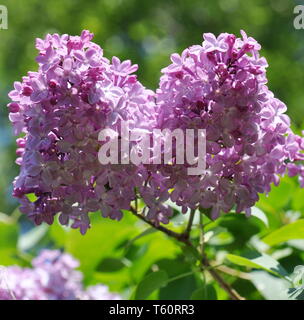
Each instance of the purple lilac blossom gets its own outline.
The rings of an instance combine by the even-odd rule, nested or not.
[[[170,196],[172,201],[181,206],[184,212],[189,208],[197,208],[210,209],[212,218],[217,218],[221,212],[228,212],[234,208],[237,213],[244,212],[250,216],[250,209],[259,199],[258,193],[269,193],[272,184],[278,185],[281,177],[288,171],[290,176],[299,175],[300,183],[304,188],[304,167],[301,163],[303,157],[304,142],[303,138],[294,134],[290,128],[290,120],[286,113],[286,105],[274,96],[267,86],[266,69],[268,65],[266,59],[258,54],[261,47],[253,38],[247,36],[245,32],[241,30],[242,38],[236,38],[233,34],[223,33],[216,38],[212,33],[203,34],[204,41],[201,46],[195,45],[183,51],[181,55],[175,53],[171,55],[172,64],[162,70],[162,75],[157,93],[157,103],[160,107],[158,126],[162,129],[191,128],[206,129],[206,164],[207,168],[205,176],[188,176],[185,167],[178,165],[158,167],[163,176],[167,177],[167,188],[174,189]]]
[[[259,198],[258,193],[269,193],[272,184],[278,185],[281,177],[287,172],[291,176],[299,175],[300,185],[304,188],[303,139],[292,132],[285,104],[276,98],[268,88],[266,75],[267,61],[259,53],[261,46],[242,31],[242,39],[231,34],[223,33],[216,38],[212,33],[204,34],[204,44],[190,47],[180,55],[176,53],[171,55],[172,64],[164,69],[156,94],[144,88],[132,73],[138,69],[129,60],[122,62],[114,56],[111,61],[103,57],[103,50],[91,41],[93,35],[87,31],[83,31],[80,37],[49,35],[43,40],[37,39],[36,46],[40,53],[37,59],[39,66],[38,72],[29,72],[22,82],[15,82],[14,89],[9,95],[13,102],[8,105],[16,136],[22,133],[23,137],[17,139],[17,162],[22,167],[14,182],[14,195],[21,203],[20,210],[37,224],[44,222],[51,224],[58,213],[61,224],[79,228],[83,235],[90,226],[89,212],[101,210],[103,216],[118,220],[122,217],[122,210],[128,210],[136,195],[135,190],[142,197],[148,208],[145,212],[146,217],[156,224],[169,222],[172,211],[165,203],[169,199],[181,207],[183,213],[198,207],[211,210],[211,217],[216,218],[223,212],[234,210],[248,214]],[[97,155],[100,144],[98,134],[102,128],[118,129],[122,120],[129,121],[131,130],[173,129],[205,129],[207,136],[206,175],[188,176],[186,165],[167,165],[100,165]],[[37,199],[32,202],[26,196],[33,192]]]
[[[24,213],[38,225],[44,222],[52,225],[55,215],[59,213],[59,220],[62,225],[70,225],[74,228],[79,228],[83,235],[90,226],[88,212],[101,211],[103,216],[118,220],[122,218],[122,210],[130,209],[130,202],[135,199],[135,188],[144,185],[148,175],[147,168],[142,165],[101,165],[98,160],[98,152],[102,143],[98,138],[99,132],[106,127],[118,131],[122,121],[128,121],[130,130],[141,129],[149,130],[155,126],[157,116],[154,93],[144,88],[133,74],[137,69],[137,65],[132,65],[129,60],[121,62],[117,57],[113,57],[111,62],[103,56],[103,50],[91,40],[94,35],[85,30],[80,36],[55,35],[47,35],[45,39],[37,39],[36,48],[40,51],[37,60],[39,67],[38,72],[30,72],[19,82],[15,82],[14,89],[9,95],[13,102],[8,105],[10,112],[9,117],[16,135],[22,134],[22,137],[17,139],[17,162],[20,166],[20,175],[15,178],[13,195],[18,198],[21,204],[20,211]],[[27,196],[35,193],[36,200],[31,202]],[[146,186],[146,191],[151,187]]]
[[[74,270],[79,266],[79,262],[70,255],[66,253],[62,253],[58,250],[48,250],[44,249],[32,262],[33,268],[23,268],[16,266],[12,266],[8,267],[2,272],[0,282],[0,300],[90,300],[121,300],[120,296],[109,291],[107,286],[98,284],[100,285],[91,286],[86,289],[83,288],[82,281],[83,276],[80,271]]]

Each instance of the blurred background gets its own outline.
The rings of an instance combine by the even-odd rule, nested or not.
[[[15,141],[9,121],[6,105],[8,101],[7,95],[14,81],[18,81],[29,71],[37,71],[35,42],[35,38],[56,32],[62,34],[79,35],[83,29],[88,29],[95,34],[94,41],[104,49],[104,55],[109,58],[114,55],[122,59],[130,59],[139,66],[138,79],[146,86],[152,89],[157,89],[161,69],[169,63],[170,54],[174,52],[181,53],[184,48],[194,44],[201,44],[203,32],[221,33],[226,32],[238,35],[241,29],[254,38],[262,45],[262,53],[267,59],[270,66],[268,70],[269,87],[277,97],[286,103],[295,130],[300,131],[304,126],[304,71],[304,30],[295,30],[293,23],[295,16],[294,7],[302,1],[284,0],[155,0],[151,1],[143,0],[51,0],[47,1],[35,0],[0,0],[0,4],[8,7],[8,30],[0,30],[0,207],[0,211],[10,215],[17,207],[17,203],[11,196],[12,180],[18,173],[18,167],[15,163]],[[55,226],[50,231],[58,246],[63,245],[86,263],[83,268],[89,273],[100,257],[86,261],[88,245],[94,246],[99,242],[94,240],[94,232],[87,236],[85,241],[81,240],[81,236],[75,233],[67,240],[65,234]],[[112,246],[116,248],[132,234],[136,234],[137,230],[129,224],[134,220],[127,220],[119,226],[107,221],[98,230],[104,238],[113,237],[110,250],[103,242],[98,246],[103,252],[103,256],[110,254]],[[176,253],[177,248],[169,242],[157,242],[157,236],[152,245],[147,247],[141,246],[141,250],[150,250],[149,256],[154,255],[154,261],[163,255],[168,259]],[[115,289],[120,290],[124,281],[136,281],[140,274],[135,275],[133,280],[121,272],[121,278],[108,278],[105,274],[99,279],[109,283]],[[141,259],[138,263],[142,263],[141,273],[144,273],[151,261]],[[167,252],[163,254],[160,249],[165,244]],[[114,232],[120,232],[120,238],[115,239]],[[135,251],[129,255],[144,255]],[[289,192],[288,184],[282,192]],[[112,228],[106,231],[106,224]],[[114,260],[107,263],[115,264]],[[283,195],[278,193],[278,199]]]

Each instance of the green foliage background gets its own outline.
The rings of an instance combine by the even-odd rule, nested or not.
[[[18,168],[15,164],[15,145],[5,106],[8,102],[7,93],[11,90],[13,81],[19,80],[28,71],[37,69],[35,62],[36,51],[34,45],[36,37],[43,37],[50,32],[80,34],[82,29],[88,29],[95,34],[94,41],[102,46],[107,57],[115,55],[123,59],[130,59],[139,65],[139,79],[145,85],[153,89],[157,87],[161,69],[169,63],[170,53],[182,51],[185,47],[202,42],[202,32],[226,32],[238,34],[242,28],[262,44],[262,53],[267,59],[270,66],[268,70],[269,86],[276,96],[285,102],[295,130],[300,132],[304,127],[303,113],[304,103],[304,30],[295,30],[293,24],[295,5],[301,2],[289,0],[153,0],[48,0],[1,0],[0,4],[7,6],[9,14],[9,30],[0,30],[0,209],[4,214],[0,214],[0,265],[20,264],[28,265],[31,258],[43,247],[60,248],[67,250],[80,260],[86,284],[104,282],[113,290],[122,294],[124,298],[194,299],[226,299],[227,295],[207,274],[205,279],[195,269],[195,257],[185,251],[176,243],[158,232],[152,232],[135,239],[148,227],[127,213],[120,223],[102,219],[98,213],[92,215],[93,227],[84,238],[77,231],[63,229],[57,223],[51,227],[43,226],[35,228],[25,219],[19,216],[16,201],[10,196],[13,177],[18,174]],[[303,264],[304,234],[304,193],[294,179],[284,178],[280,186],[273,189],[269,197],[262,196],[257,206],[256,217],[248,219],[241,215],[229,214],[212,223],[205,216],[205,250],[215,264],[224,264],[226,272],[222,275],[247,299],[264,299],[287,298],[286,290],[291,286],[289,277],[295,266]],[[141,288],[149,288],[154,279],[144,278],[151,273],[160,270],[166,273],[155,275],[160,286],[144,292]],[[181,231],[187,217],[176,218],[169,226]],[[192,233],[194,239],[199,238],[198,230]]]

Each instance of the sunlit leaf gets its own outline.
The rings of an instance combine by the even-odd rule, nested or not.
[[[281,278],[274,277],[274,276],[264,271],[255,271],[250,274],[252,282],[262,295],[268,300],[288,300],[289,298],[287,293],[288,287],[289,289],[290,283],[289,282]]]
[[[25,251],[30,249],[32,248],[44,237],[48,230],[48,225],[44,224],[39,225],[41,226],[37,226],[33,228],[29,231],[21,235],[18,240],[18,244],[17,246],[21,251]]]
[[[38,198],[37,197],[34,193],[28,193],[30,194],[26,194],[26,196],[30,202],[34,202],[37,201]]]
[[[269,227],[269,224],[268,219],[265,213],[260,209],[256,207],[253,207],[251,210],[251,215],[254,216],[260,220],[264,223],[266,227]]]
[[[293,193],[294,187],[294,183],[290,178],[286,177],[281,180],[281,181],[278,187],[272,185],[269,195],[263,195],[265,194],[260,195],[259,208],[260,206],[263,210],[268,211],[275,212],[276,209],[282,209],[291,199]]]
[[[13,223],[0,222],[0,248],[6,248],[4,249],[11,248],[16,248],[18,237],[18,230],[19,228],[17,224]]]
[[[19,260],[17,254],[18,254],[16,249],[12,248],[0,248],[0,265],[7,266],[14,265],[19,263]]]
[[[279,229],[274,231],[262,239],[264,242],[271,246],[290,240],[299,239],[304,239],[304,219],[302,219],[294,222],[290,224],[284,226]]]
[[[235,255],[231,254],[227,254],[226,257],[229,261],[240,266],[243,266],[255,269],[262,269],[277,276],[282,277],[288,277],[288,273],[286,271],[279,263],[279,262],[274,259],[268,255],[267,255],[263,253],[253,253],[250,258]]]
[[[126,246],[127,248],[131,246],[135,241],[141,238],[151,234],[157,231],[157,229],[153,228],[149,228],[145,230],[141,233],[129,241],[128,241]]]

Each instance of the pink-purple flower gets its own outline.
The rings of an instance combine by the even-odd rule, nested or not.
[[[1,270],[0,275],[0,300],[119,300],[122,298],[117,294],[111,293],[107,286],[99,284],[94,286],[90,286],[85,289],[82,283],[83,274],[75,269],[79,266],[79,262],[73,258],[70,254],[62,253],[58,250],[48,250],[44,249],[32,262],[33,268],[22,268],[18,266],[10,266]]]
[[[58,213],[60,223],[80,229],[83,235],[90,226],[89,212],[101,210],[103,216],[119,220],[122,216],[122,210],[130,208],[130,202],[135,199],[135,188],[144,184],[148,174],[147,169],[143,166],[126,165],[122,166],[103,166],[99,163],[97,155],[102,142],[98,141],[99,130],[106,128],[119,129],[121,121],[128,121],[130,129],[155,127],[157,115],[153,92],[144,88],[132,73],[137,70],[137,65],[132,65],[130,61],[120,61],[117,57],[112,57],[112,63],[103,56],[103,50],[91,40],[93,35],[87,31],[83,31],[80,37],[64,35],[47,35],[45,39],[37,39],[36,46],[39,51],[37,59],[39,66],[38,72],[30,72],[19,82],[14,83],[14,90],[8,93],[13,102],[9,104],[10,117],[16,135],[22,135],[18,139],[17,162],[20,166],[20,173],[14,182],[14,196],[18,198],[21,204],[20,210],[37,224],[44,222],[53,223],[54,217]],[[28,194],[35,194],[36,200],[31,202],[28,198]]]
[[[184,209],[200,207],[211,210],[211,217],[216,218],[222,212],[228,212],[233,209],[250,214],[250,208],[259,200],[259,193],[269,193],[272,183],[278,185],[281,176],[288,172],[292,176],[299,174],[303,186],[303,154],[304,142],[303,138],[294,134],[290,128],[290,119],[285,113],[287,109],[284,103],[276,98],[267,86],[266,69],[268,65],[266,59],[258,54],[261,47],[255,40],[242,31],[242,38],[237,38],[231,34],[223,33],[216,38],[213,34],[205,34],[202,46],[193,46],[183,51],[181,56],[175,53],[171,55],[172,64],[162,70],[162,75],[157,93],[157,103],[160,108],[160,115],[158,124],[161,129],[194,128],[206,130],[207,140],[206,174],[202,176],[186,176],[186,168],[181,165],[176,165],[158,168],[167,179],[167,187],[174,190],[169,197]]]
[[[290,119],[285,113],[287,108],[267,87],[266,69],[268,64],[265,58],[260,56],[261,45],[241,31],[242,38],[224,32],[217,37],[210,33],[204,34],[204,43],[185,49],[180,56],[177,52],[171,55],[171,64],[162,70],[162,76],[156,93],[143,87],[134,74],[138,67],[129,61],[120,61],[116,56],[110,61],[103,56],[103,50],[91,41],[94,35],[84,30],[80,36],[58,35],[47,35],[45,39],[37,39],[36,46],[39,51],[37,59],[39,66],[38,72],[30,72],[19,82],[15,82],[14,90],[10,92],[9,117],[16,135],[22,135],[17,140],[17,162],[20,166],[20,173],[14,182],[14,196],[18,198],[21,204],[20,210],[37,224],[44,222],[51,224],[58,213],[61,224],[79,228],[83,235],[90,226],[89,212],[101,211],[102,216],[118,220],[122,218],[122,210],[129,210],[131,202],[139,195],[147,205],[146,217],[155,223],[168,223],[173,210],[165,203],[169,199],[179,206],[184,214],[189,209],[200,208],[211,211],[211,217],[216,218],[223,212],[235,211],[250,214],[250,209],[258,201],[260,193],[269,193],[272,184],[278,185],[281,177],[287,172],[292,176],[299,175],[300,185],[304,187],[304,175],[303,156],[304,140],[290,130]],[[119,130],[122,121],[128,121],[131,130],[176,129],[206,129],[206,171],[205,175],[191,176],[187,175],[187,165],[177,165],[173,157],[172,164],[152,165],[100,165],[97,154],[102,142],[98,141],[98,133],[105,128]],[[35,200],[29,200],[29,194],[34,194]]]

